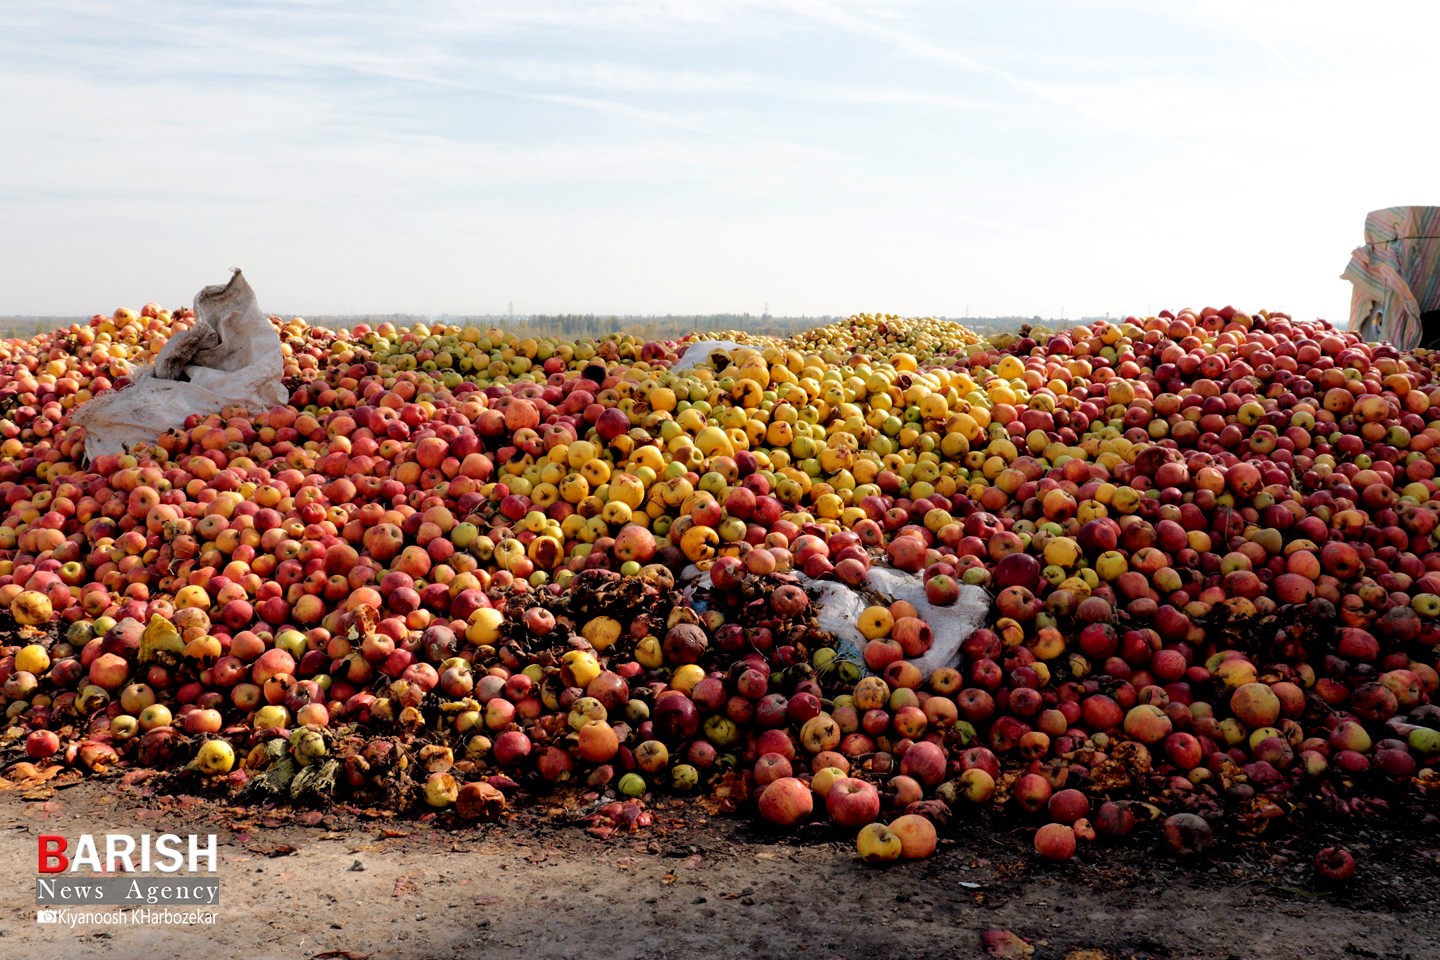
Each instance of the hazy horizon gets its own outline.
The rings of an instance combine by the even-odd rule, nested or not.
[[[1373,208],[1437,201],[1429,160],[1440,135],[1424,119],[1434,7],[1410,1],[1364,10],[1336,2],[945,3],[938,0],[493,0],[482,4],[310,1],[197,5],[167,0],[63,0],[0,8],[0,122],[8,133],[0,148],[0,315],[82,316],[155,300],[173,307],[241,265],[265,309],[315,317],[383,313],[487,315],[591,313],[628,316],[727,312],[777,315],[1096,316],[1227,304],[1345,322],[1351,289],[1339,278]]]

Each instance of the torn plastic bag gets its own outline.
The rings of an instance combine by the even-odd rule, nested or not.
[[[289,394],[283,383],[284,359],[278,334],[265,314],[260,311],[253,291],[238,268],[227,284],[204,287],[194,299],[196,324],[168,341],[152,365],[139,369],[128,387],[101,395],[77,408],[70,419],[85,429],[85,458],[124,453],[134,444],[153,441],[167,430],[181,426],[189,415],[216,413],[229,406],[240,406],[257,413],[288,402]]]
[[[929,651],[911,661],[926,679],[937,669],[959,664],[961,645],[967,636],[984,625],[990,610],[991,600],[988,592],[977,586],[961,584],[959,597],[953,605],[937,606],[927,600],[922,576],[886,567],[872,567],[859,590],[838,581],[813,579],[797,573],[797,578],[811,599],[819,626],[834,637],[837,654],[859,665],[863,675],[870,672],[864,667],[863,652],[866,640],[857,625],[861,613],[872,604],[888,605],[897,600],[907,601],[915,607],[918,614],[931,628],[934,643]],[[708,572],[702,573],[692,564],[682,572],[680,579],[688,585],[685,594],[688,600],[699,590],[708,590],[711,585]]]
[[[733,351],[744,348],[744,345],[732,341],[706,340],[695,342],[686,347],[684,352],[670,368],[674,372],[680,372],[702,365],[709,364],[719,369],[730,363],[730,355]]]
[[[928,602],[922,576],[884,567],[871,567],[860,591],[838,581],[809,579],[801,575],[801,580],[817,609],[817,620],[821,628],[836,638],[835,648],[840,655],[857,663],[866,674],[862,652],[867,641],[857,626],[862,610],[875,603],[888,604],[897,600],[907,601],[915,607],[920,619],[930,626],[933,638],[931,650],[911,661],[927,680],[936,669],[959,664],[962,643],[968,635],[985,624],[991,604],[989,594],[979,587],[962,583],[959,597],[953,605],[937,606]]]

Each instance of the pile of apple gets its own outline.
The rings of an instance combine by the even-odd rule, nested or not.
[[[653,790],[699,791],[785,827],[819,815],[854,831],[866,860],[924,856],[973,809],[1034,823],[1037,852],[1055,860],[1153,819],[1176,852],[1199,852],[1222,830],[1251,835],[1317,804],[1359,814],[1434,801],[1440,752],[1440,548],[1440,379],[1431,353],[1406,354],[1282,314],[1211,309],[982,340],[952,322],[863,315],[783,341],[748,336],[718,364],[671,370],[689,343],[516,337],[493,329],[382,325],[337,332],[274,317],[286,355],[287,406],[201,415],[129,454],[83,460],[83,432],[66,418],[78,403],[118,387],[194,317],[151,305],[0,347],[0,605],[17,624],[0,666],[11,774],[58,762],[98,772],[126,764],[174,772],[253,799],[293,802],[351,796],[493,819],[522,793],[571,782],[603,795],[605,830],[642,826]],[[874,595],[856,625],[867,644],[852,660],[819,628],[805,582],[830,578],[860,590],[877,564],[916,575],[932,605],[954,603],[962,583],[992,591],[991,621],[963,640],[957,661],[925,676],[915,664],[936,639],[911,605]],[[681,579],[688,567],[710,573],[703,590]]]

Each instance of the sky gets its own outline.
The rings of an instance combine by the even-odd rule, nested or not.
[[[1339,278],[1372,208],[1440,202],[1434,44],[1440,8],[1419,2],[1093,0],[1089,2],[930,0],[526,0],[219,2],[0,0],[0,314],[85,314],[154,301],[173,307],[242,266],[265,309],[289,314],[456,313],[759,313],[820,315],[875,311],[941,316],[1144,314],[1214,304],[1346,321],[1351,287]]]

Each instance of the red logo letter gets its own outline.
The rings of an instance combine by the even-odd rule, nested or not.
[[[62,872],[69,867],[69,859],[63,855],[69,844],[63,836],[53,835],[39,835],[38,840],[38,869],[40,873],[53,873]]]

